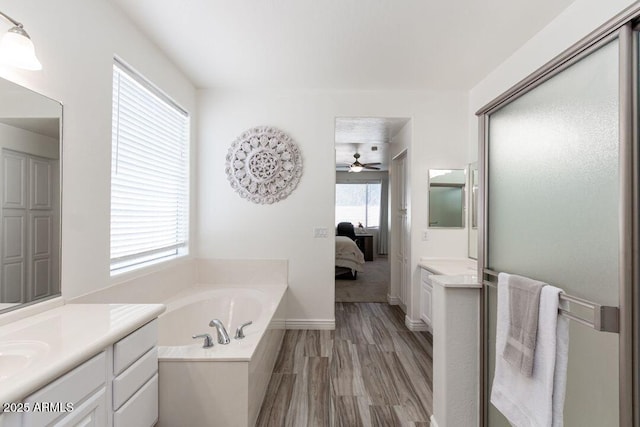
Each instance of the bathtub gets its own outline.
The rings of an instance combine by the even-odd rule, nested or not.
[[[285,324],[285,306],[284,299],[287,285],[239,286],[199,285],[186,289],[165,302],[167,309],[159,318],[158,352],[159,360],[159,426],[191,425],[196,426],[253,426],[257,418],[284,334]],[[227,345],[218,344],[216,330],[208,325],[214,317],[222,321],[231,337],[231,343]],[[191,336],[209,332],[216,344],[211,348],[202,348],[203,339],[194,340]],[[244,328],[245,338],[241,340],[233,339],[237,326],[250,320],[254,323]]]

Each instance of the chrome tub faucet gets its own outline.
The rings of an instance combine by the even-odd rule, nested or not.
[[[225,345],[230,343],[230,339],[228,334],[222,322],[218,319],[214,319],[210,321],[209,326],[211,327],[215,327],[217,331],[218,343],[221,344]]]

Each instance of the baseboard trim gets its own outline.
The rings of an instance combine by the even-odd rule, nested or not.
[[[438,427],[438,425],[434,415],[431,415],[430,420],[430,427]]]
[[[401,301],[399,297],[390,295],[391,294],[387,294],[387,300],[389,305],[400,305],[401,303]]]
[[[286,319],[286,329],[297,329],[320,330],[335,330],[335,319]]]
[[[418,319],[417,320],[411,319],[407,314],[405,317],[405,326],[411,331],[427,331],[428,327],[422,320]]]

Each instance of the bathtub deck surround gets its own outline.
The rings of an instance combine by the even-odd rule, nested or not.
[[[112,286],[74,299],[73,303],[119,302],[134,303],[164,303],[167,308],[166,314],[160,317],[158,330],[159,412],[158,426],[193,425],[250,426],[256,420],[283,337],[287,318],[286,306],[288,283],[288,260],[185,259],[134,277],[124,277]],[[241,325],[249,321],[254,322],[243,330],[246,338],[239,340],[232,339],[228,345],[217,344],[216,330],[208,325],[215,318],[220,319],[230,335]],[[191,337],[207,333],[214,337],[214,347],[203,348],[203,339],[195,340]]]
[[[0,368],[10,366],[10,371],[0,373],[0,402],[12,402],[17,403],[94,356],[98,354],[110,354],[110,346],[157,317],[166,308],[161,304],[136,305],[126,304],[67,304],[0,327],[0,346],[5,346],[4,351],[0,351]],[[13,356],[13,362],[2,363],[2,356]],[[1,415],[0,424],[4,423],[2,418],[10,415]],[[13,418],[7,423],[17,422]],[[107,378],[108,385],[111,378]]]
[[[185,258],[154,266],[142,271],[127,273],[113,277],[111,286],[79,296],[70,300],[69,303],[129,303],[133,304],[160,303],[170,298],[179,292],[197,283],[197,260]]]
[[[409,331],[404,324],[404,314],[399,307],[375,303],[336,303],[336,331],[316,330],[287,330],[256,426],[265,427],[290,425],[295,426],[377,426],[408,425],[427,426],[432,412],[432,346],[429,334]]]
[[[228,286],[243,285],[258,283],[262,285],[276,285],[288,283],[288,260],[247,260],[225,259],[200,259],[187,258],[174,261],[162,266],[152,267],[142,273],[138,272],[114,277],[112,286],[71,299],[70,303],[160,303],[166,301],[188,288],[199,284]]]
[[[256,353],[256,346],[263,334],[272,329],[284,329],[286,325],[286,284],[278,285],[267,285],[254,284],[242,286],[224,287],[217,285],[198,285],[190,287],[164,302],[167,308],[165,313],[159,319],[159,358],[165,361],[189,361],[198,360],[209,361],[213,359],[220,361],[250,362]],[[252,324],[244,328],[245,339],[239,340],[231,338],[229,345],[218,344],[216,328],[208,326],[213,318],[219,319],[230,335],[241,325],[252,320]],[[213,338],[214,347],[203,350],[201,340],[194,340],[191,336],[209,332]]]
[[[285,296],[287,289],[286,283],[261,285],[256,283],[248,285],[235,285],[224,287],[220,285],[197,285],[184,290],[166,302],[167,312],[159,318],[159,386],[160,412],[158,426],[194,425],[201,426],[249,427],[255,424],[284,335],[286,311]],[[215,336],[216,329],[209,326],[213,318],[217,318],[229,333],[245,324],[242,339],[231,338],[228,344],[222,345],[214,338],[212,347],[203,348],[201,340],[193,340],[192,336],[208,332]]]

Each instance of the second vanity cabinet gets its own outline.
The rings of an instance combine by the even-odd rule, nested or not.
[[[433,332],[434,295],[433,284],[433,276],[440,275],[466,275],[475,274],[477,269],[477,261],[466,258],[422,258],[419,263],[421,270],[420,297],[420,319],[426,324],[428,332]]]
[[[130,426],[149,427],[155,425],[158,419],[158,375],[157,342],[157,320],[153,320],[105,349],[101,352],[24,399],[21,403],[26,408],[30,408],[29,412],[6,414],[0,419],[0,424],[4,427],[38,427],[51,425],[60,426],[108,426],[121,427]],[[55,410],[44,410],[42,404],[57,406]]]
[[[429,277],[434,273],[426,269],[422,268],[421,271],[420,305],[420,318],[427,326],[427,330],[431,333],[433,330],[432,324],[433,296],[433,286]]]

